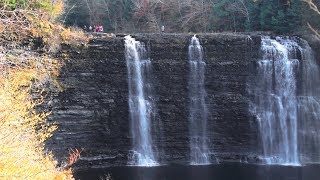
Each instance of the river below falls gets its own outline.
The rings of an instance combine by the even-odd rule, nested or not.
[[[95,168],[75,170],[75,179],[87,180],[102,179],[108,175],[110,175],[112,180],[320,180],[320,165],[290,166],[266,165],[261,165],[237,163],[227,163],[225,164],[219,164],[202,166],[178,165],[172,165],[152,167],[122,166],[124,167]]]

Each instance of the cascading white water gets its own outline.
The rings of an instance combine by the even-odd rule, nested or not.
[[[298,112],[300,121],[299,122],[299,148],[301,155],[301,161],[306,164],[307,163],[320,163],[320,75],[319,66],[316,62],[313,52],[311,48],[306,41],[302,40],[302,47],[300,47],[301,57],[302,61],[304,62],[302,66],[301,91],[298,97]]]
[[[153,166],[158,165],[156,158],[153,151],[151,133],[151,125],[153,106],[152,98],[150,94],[148,89],[151,85],[147,83],[147,80],[151,63],[150,59],[147,56],[146,48],[144,44],[136,40],[130,36],[125,36],[125,55],[127,63],[128,74],[129,102],[129,106],[131,125],[131,133],[132,137],[133,149],[130,155],[129,160],[129,165],[146,166]]]
[[[271,39],[265,36],[262,40],[261,48],[263,56],[261,60],[258,61],[257,74],[255,80],[255,86],[253,90],[254,104],[251,109],[257,116],[260,129],[264,154],[264,158],[267,164],[300,165],[298,147],[298,128],[297,105],[297,98],[296,73],[295,73],[299,66],[299,62],[294,53],[298,46],[293,40],[277,38],[277,40]]]
[[[190,101],[189,108],[189,124],[190,139],[191,163],[192,165],[209,164],[210,162],[208,155],[207,139],[206,135],[207,117],[208,115],[206,103],[205,101],[206,93],[204,85],[205,75],[205,64],[203,56],[203,49],[197,37],[193,36],[190,43],[188,51],[190,68],[189,85],[189,97]]]

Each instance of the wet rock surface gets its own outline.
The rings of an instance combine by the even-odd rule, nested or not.
[[[82,156],[76,167],[97,167],[126,165],[131,145],[128,100],[127,68],[124,53],[124,45],[123,34],[116,37],[94,37],[86,48],[73,48],[63,45],[60,56],[64,55],[67,60],[61,71],[59,78],[63,91],[53,97],[51,102],[52,112],[49,120],[58,124],[59,128],[46,144],[48,149],[53,151],[56,157],[61,161],[68,155],[68,148],[75,148],[82,149]],[[259,34],[229,34],[201,34],[197,35],[204,49],[206,66],[205,79],[205,86],[207,94],[206,101],[209,113],[207,129],[212,162],[236,161],[257,162],[262,149],[258,139],[258,127],[254,116],[248,112],[249,100],[247,89],[247,81],[255,74],[250,70],[259,56],[260,38]],[[188,52],[188,45],[193,34],[134,34],[134,38],[145,43],[148,47],[152,64],[152,78],[157,116],[161,123],[154,126],[152,135],[155,145],[158,150],[156,153],[161,164],[179,163],[184,164],[189,164],[188,100],[188,79],[189,75]]]

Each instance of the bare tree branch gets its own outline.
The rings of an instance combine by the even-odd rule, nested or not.
[[[320,15],[320,12],[318,8],[313,2],[312,0],[302,0],[302,1],[307,3],[309,5],[310,9],[311,9],[316,12],[316,13]]]
[[[307,24],[310,30],[314,33],[316,37],[320,40],[320,33],[316,30],[308,23]]]
[[[74,4],[68,11],[66,14],[64,19],[63,22],[64,24],[66,21],[66,19],[71,11],[75,8],[77,4]]]

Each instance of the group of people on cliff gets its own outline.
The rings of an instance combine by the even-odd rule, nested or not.
[[[91,25],[88,27],[85,25],[83,29],[85,30],[83,31],[90,32],[101,32],[105,31],[103,30],[103,26],[101,25],[97,25],[91,26]]]

